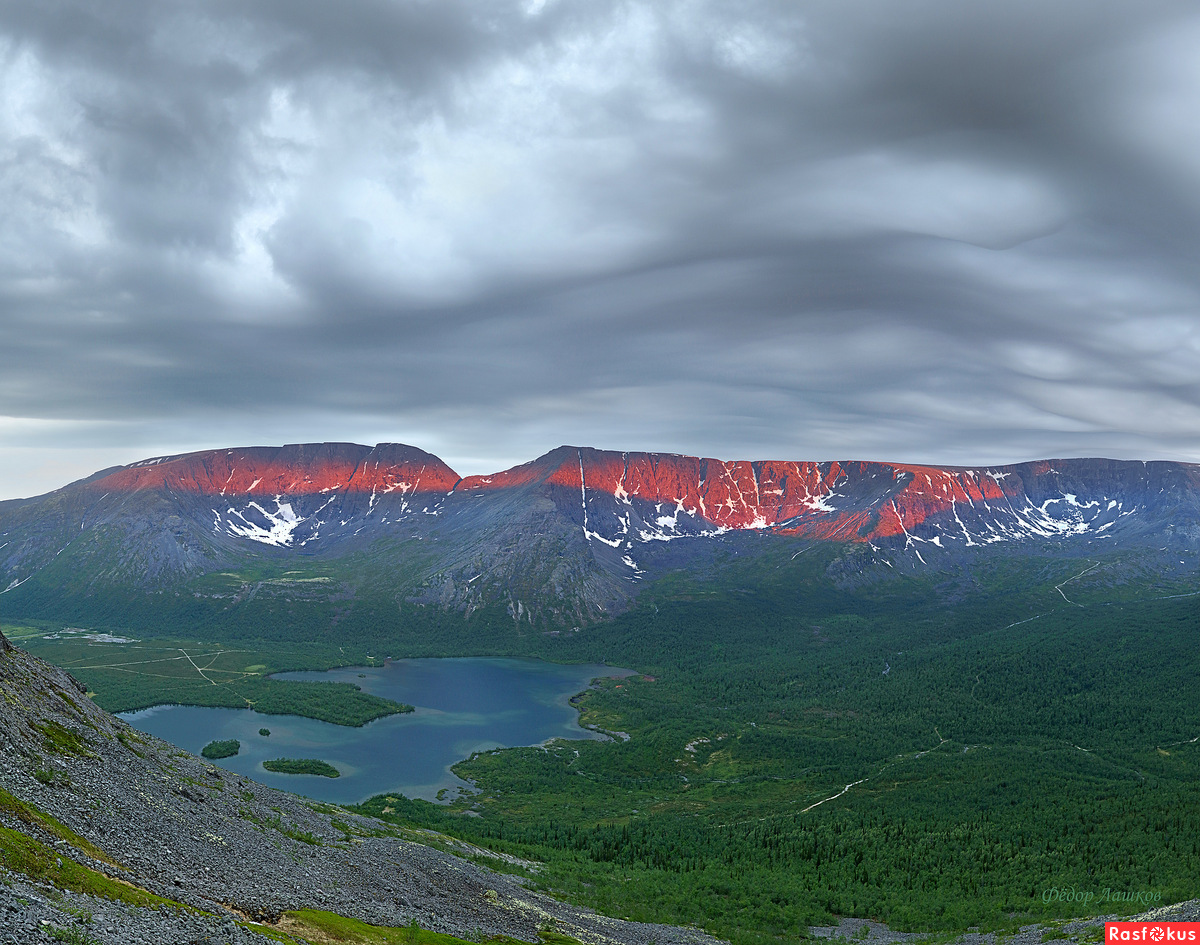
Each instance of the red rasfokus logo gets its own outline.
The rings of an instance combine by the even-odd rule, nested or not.
[[[1106,928],[1105,942],[1126,942],[1149,943],[1149,945],[1165,945],[1178,942],[1189,943],[1200,943],[1200,922],[1107,922]]]

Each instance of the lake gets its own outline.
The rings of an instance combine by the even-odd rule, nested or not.
[[[351,667],[322,672],[279,673],[277,679],[352,683],[367,692],[415,706],[415,712],[379,719],[357,729],[295,716],[265,715],[252,710],[169,705],[120,715],[133,726],[197,755],[210,740],[238,739],[241,753],[216,763],[268,785],[333,803],[352,804],[384,792],[434,800],[443,789],[449,798],[471,786],[451,773],[450,766],[478,751],[539,744],[556,737],[580,739],[604,737],[581,727],[570,697],[586,689],[594,678],[631,676],[632,671],[597,664],[561,665],[526,659],[448,658],[395,660],[381,667]],[[341,778],[271,773],[261,768],[262,761],[280,757],[321,759],[340,769]],[[258,734],[263,727],[270,730],[269,737]]]

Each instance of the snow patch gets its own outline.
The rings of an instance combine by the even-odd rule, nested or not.
[[[903,522],[904,521],[893,499],[891,505],[899,525],[906,538],[906,550],[911,547],[922,564],[927,564],[913,542],[923,540],[915,536],[912,536],[907,530]]]
[[[837,495],[831,491],[825,495],[821,496],[808,496],[801,504],[811,511],[828,512],[834,512],[839,511],[832,505],[827,500]]]
[[[33,575],[31,575],[23,579],[14,579],[4,591],[0,592],[0,594],[9,592],[27,581]]]
[[[229,534],[266,544],[282,547],[290,546],[295,529],[305,520],[297,515],[289,502],[282,501],[282,496],[276,496],[274,500],[276,507],[275,511],[268,511],[256,502],[249,503],[247,508],[256,510],[266,521],[269,528],[248,519],[240,511],[230,508],[227,514],[236,516],[245,524],[239,525],[231,521],[226,525]]]

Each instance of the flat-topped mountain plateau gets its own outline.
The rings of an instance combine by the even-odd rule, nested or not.
[[[841,547],[841,579],[880,579],[885,569],[960,569],[990,552],[1081,556],[1137,547],[1164,558],[1200,545],[1200,467],[1187,463],[1065,459],[998,467],[954,468],[872,462],[730,462],[669,454],[612,452],[563,446],[532,462],[487,476],[461,477],[440,459],[417,448],[390,443],[371,447],[337,443],[219,450],[150,459],[97,474],[44,496],[0,503],[0,589],[10,614],[95,620],[110,608],[125,612],[156,597],[181,593],[195,600],[194,612],[234,621],[259,598],[284,598],[309,611],[319,601],[333,618],[390,619],[408,607],[470,616],[480,610],[540,629],[571,629],[627,608],[645,587],[671,571],[712,568],[733,555],[755,555],[768,548],[831,544]]]

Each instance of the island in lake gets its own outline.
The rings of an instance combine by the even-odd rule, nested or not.
[[[333,778],[337,778],[342,775],[337,768],[326,762],[316,759],[296,759],[280,758],[261,762],[263,766],[268,771],[287,774],[307,774]]]

